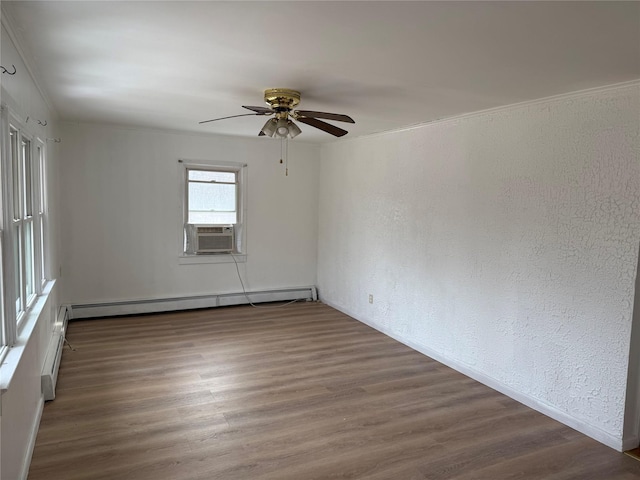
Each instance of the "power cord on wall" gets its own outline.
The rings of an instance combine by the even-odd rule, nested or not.
[[[234,254],[230,252],[230,254],[234,261],[238,277],[241,284],[243,293],[248,302],[252,307],[257,308],[265,309],[282,308],[294,303],[298,302],[298,299],[293,300],[281,305],[265,306],[259,306],[254,304],[249,297],[246,291],[244,283],[241,277],[237,260]]]

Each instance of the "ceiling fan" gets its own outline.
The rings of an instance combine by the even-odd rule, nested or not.
[[[258,135],[263,136],[287,138],[293,138],[301,133],[300,128],[294,123],[292,119],[319,129],[340,138],[349,132],[319,119],[324,119],[350,123],[356,122],[348,115],[304,110],[291,110],[300,103],[300,93],[294,90],[279,88],[265,89],[264,99],[269,108],[260,106],[242,106],[255,113],[235,115],[198,122],[201,124],[231,118],[254,115],[263,116],[275,115],[265,123]]]

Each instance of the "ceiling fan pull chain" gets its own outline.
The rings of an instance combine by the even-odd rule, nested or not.
[[[284,139],[285,143],[285,176],[288,176],[288,138],[285,137]]]
[[[280,137],[281,145],[280,144],[281,150],[281,155],[280,162],[278,163],[283,164],[283,144],[284,138],[282,137]]]

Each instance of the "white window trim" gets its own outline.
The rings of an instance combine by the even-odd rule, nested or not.
[[[9,140],[8,120],[7,110],[4,105],[0,105],[0,134],[1,140],[0,145],[3,147],[0,152],[0,257],[0,365],[8,351],[8,345],[15,340],[16,334],[16,325],[8,325],[14,324],[13,320],[8,323],[7,318],[14,318],[8,316],[9,312],[5,300],[7,297],[7,282],[4,275],[5,266],[8,265],[11,259],[7,251],[7,243],[4,236],[9,234],[7,234],[5,223],[6,213],[8,209],[10,192],[7,191],[7,183],[10,183],[8,173],[6,169],[6,159],[8,158]]]
[[[4,269],[0,267],[0,367],[8,349],[5,343],[7,339],[7,329],[5,321],[4,302],[4,289],[4,279],[2,273]],[[4,264],[4,259],[3,230],[0,228],[0,260]],[[2,202],[0,198],[0,208],[2,204]],[[0,185],[0,192],[2,189]],[[0,220],[0,227],[2,222]]]
[[[247,252],[246,236],[247,226],[246,222],[247,216],[246,208],[247,204],[248,179],[246,163],[238,162],[207,160],[178,159],[179,198],[180,212],[179,238],[177,239],[178,261],[179,265],[202,264],[233,263],[234,261],[239,263],[246,262]],[[239,192],[237,203],[237,221],[235,230],[236,248],[237,253],[229,254],[201,255],[188,254],[184,252],[184,228],[188,217],[187,194],[187,181],[188,169],[210,169],[236,172]]]
[[[14,249],[13,226],[14,211],[13,206],[13,167],[11,159],[10,125],[21,124],[14,115],[9,116],[8,108],[2,107],[2,132],[4,148],[2,152],[2,166],[3,170],[2,181],[2,199],[3,239],[3,304],[4,344],[10,346],[15,343],[18,331],[17,313],[14,298],[15,272],[13,254]]]

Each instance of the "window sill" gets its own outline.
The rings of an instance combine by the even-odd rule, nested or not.
[[[5,355],[0,366],[1,373],[0,376],[0,393],[5,392],[9,387],[27,345],[32,336],[38,321],[43,311],[56,280],[51,280],[45,287],[43,293],[37,297],[35,303],[22,320],[19,330],[15,345],[11,347],[6,348],[4,352]]]
[[[234,263],[234,261],[238,263],[246,263],[247,254],[223,254],[201,255],[191,255],[183,254],[178,257],[178,264],[181,265],[204,264],[211,264]]]

